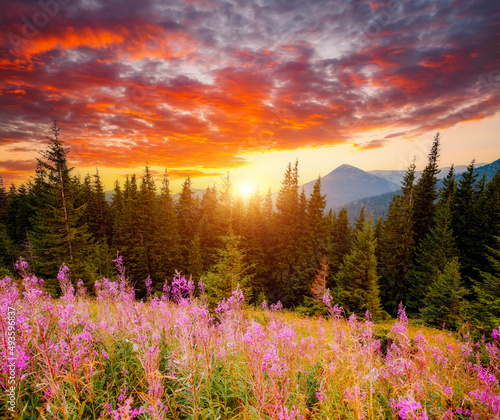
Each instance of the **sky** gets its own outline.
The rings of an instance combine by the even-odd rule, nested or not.
[[[0,175],[6,184],[26,182],[34,173],[37,158],[46,147],[52,121],[59,123],[61,139],[70,147],[69,162],[82,176],[97,169],[109,190],[115,181],[135,172],[139,177],[147,163],[159,180],[167,167],[174,193],[188,175],[197,189],[219,182],[228,170],[235,185],[244,189],[277,190],[288,163],[298,159],[301,184],[316,178],[345,163],[364,169],[406,169],[415,156],[418,168],[424,166],[433,137],[439,131],[442,137],[441,165],[492,162],[500,157],[500,2],[489,0],[392,0],[388,1],[290,0],[2,0],[0,7]]]

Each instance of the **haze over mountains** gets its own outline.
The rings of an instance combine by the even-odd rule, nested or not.
[[[399,185],[387,179],[372,174],[350,165],[343,164],[325,176],[321,180],[322,194],[326,194],[326,202],[327,200],[326,210],[343,206],[349,202],[366,197],[381,194],[399,189]],[[316,180],[302,184],[307,197],[312,193]]]
[[[373,211],[375,220],[379,217],[385,215],[393,196],[399,192],[402,180],[406,171],[396,170],[381,170],[365,171],[347,164],[343,164],[321,178],[322,184],[322,194],[326,196],[326,206],[325,211],[332,209],[336,211],[345,206],[352,220],[356,218],[361,208],[365,205],[367,212]],[[500,159],[489,164],[476,164],[475,168],[479,178],[485,175],[488,182],[500,168]],[[304,188],[307,198],[312,193],[315,180],[300,185],[299,190]],[[458,165],[454,167],[457,177],[467,169],[467,165]],[[443,167],[438,175],[440,179],[445,177],[449,171],[450,167]],[[204,190],[192,188],[194,195],[200,198],[203,196]],[[112,199],[112,191],[107,191],[106,195],[107,201]],[[174,200],[178,199],[180,192],[173,195]],[[279,191],[275,191],[273,195],[274,201]],[[416,171],[417,180],[422,171]]]
[[[385,216],[394,195],[399,194],[401,181],[406,171],[392,171],[376,170],[369,173],[373,174],[377,174],[381,177],[391,181],[394,183],[398,182],[398,188],[381,194],[376,194],[353,200],[347,203],[342,204],[336,207],[332,207],[334,211],[338,211],[344,206],[349,214],[349,221],[353,224],[363,206],[368,213],[373,211],[373,216],[374,222],[380,217]],[[486,182],[490,181],[500,168],[500,159],[488,164],[481,163],[474,166],[478,181],[484,174]],[[466,171],[468,165],[458,165],[453,167],[458,180],[461,174]],[[443,167],[438,175],[439,180],[443,178],[448,174],[450,167]],[[418,178],[422,171],[417,171],[416,174]]]

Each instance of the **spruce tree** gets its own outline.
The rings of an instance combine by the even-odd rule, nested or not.
[[[198,230],[198,223],[199,213],[193,191],[190,177],[187,177],[182,186],[182,189],[176,204],[176,211],[179,229],[182,258],[183,264],[185,265],[177,269],[185,270],[187,269],[186,262],[188,261],[190,244],[193,241]]]
[[[122,253],[121,247],[123,243],[124,235],[124,199],[122,190],[120,185],[118,181],[115,181],[111,205],[110,208],[112,232],[113,232],[111,243],[114,255],[117,251]]]
[[[244,204],[241,195],[237,195],[234,199],[233,203],[232,214],[232,220],[231,218],[233,232],[237,235],[241,237],[243,227],[244,209]]]
[[[86,205],[76,206],[76,200],[80,186],[77,179],[71,175],[73,168],[68,167],[67,160],[69,149],[65,148],[59,137],[60,130],[55,123],[51,126],[53,137],[47,137],[49,141],[47,148],[37,160],[36,176],[32,188],[36,199],[33,220],[33,229],[32,238],[35,270],[46,279],[50,291],[55,292],[58,287],[56,276],[60,265],[64,263],[68,264],[75,276],[80,276],[89,281],[96,271],[95,263],[87,257],[91,253],[89,248],[90,236],[87,231],[87,227],[81,221]]]
[[[262,287],[265,291],[266,299],[276,301],[282,297],[277,286],[276,263],[276,255],[278,251],[279,244],[278,240],[276,220],[277,216],[274,208],[273,197],[270,187],[263,200],[262,211],[263,228],[262,239],[260,243],[263,255],[263,262],[261,271],[262,281]]]
[[[295,165],[289,164],[285,172],[284,179],[277,197],[276,210],[276,238],[277,242],[276,257],[276,268],[274,272],[275,284],[275,292],[274,299],[280,299],[286,306],[290,306],[298,304],[303,296],[308,292],[309,285],[306,283],[301,275],[301,268],[303,254],[301,252],[303,233],[303,221],[300,217],[302,209],[301,210],[298,182],[298,160]]]
[[[380,287],[382,302],[385,310],[395,316],[400,302],[406,303],[408,295],[408,275],[412,266],[414,249],[412,222],[415,172],[415,162],[409,166],[402,183],[402,193],[394,196],[389,208],[380,237],[379,243],[380,249],[379,253],[380,257],[379,261]]]
[[[146,292],[143,290],[144,280],[149,276],[153,282],[153,288],[158,289],[158,282],[162,284],[164,279],[158,278],[155,268],[154,260],[155,244],[157,229],[157,216],[158,204],[155,181],[148,165],[146,165],[138,193],[137,208],[138,206],[138,217],[137,221],[138,227],[138,240],[136,244],[138,258],[136,272],[138,279],[138,285],[141,285],[141,291]]]
[[[453,216],[452,223],[452,227],[454,232],[464,286],[468,289],[472,289],[472,284],[473,280],[478,280],[478,269],[485,266],[487,262],[484,256],[485,248],[485,241],[487,237],[487,227],[483,216],[487,212],[484,208],[485,203],[483,182],[477,179],[478,176],[475,170],[473,161],[468,167],[459,180],[457,189],[452,205]]]
[[[452,203],[456,194],[457,186],[456,178],[454,169],[454,165],[451,165],[449,172],[443,180],[442,185],[439,191],[439,201],[441,202],[450,200],[450,203]]]
[[[27,257],[26,253],[24,253],[28,239],[28,234],[32,229],[32,221],[31,216],[33,212],[33,204],[34,194],[23,184],[17,189],[13,184],[9,189],[7,205],[7,229],[10,240],[11,238],[13,249],[14,259],[17,259],[21,255]]]
[[[110,250],[109,245],[111,239],[109,206],[106,201],[103,187],[97,169],[96,174],[92,176],[88,173],[85,177],[79,193],[79,205],[86,205],[85,210],[82,217],[82,221],[87,225],[87,229],[92,238],[92,245],[93,257],[95,258],[98,270],[100,276],[110,276],[112,272],[111,262],[113,255]]]
[[[327,282],[328,287],[332,287],[334,283],[334,278],[340,267],[345,256],[349,253],[353,238],[353,232],[350,226],[349,221],[348,212],[344,206],[339,212],[338,215],[330,211],[328,219],[329,230],[327,233],[327,246],[326,253],[329,264],[329,276]]]
[[[217,261],[209,272],[202,278],[206,285],[206,290],[210,303],[213,305],[230,296],[232,291],[238,287],[243,291],[246,301],[250,300],[252,296],[251,281],[251,275],[248,274],[250,267],[245,261],[245,253],[242,251],[240,243],[241,238],[230,231],[229,235],[223,237],[224,248],[217,250]]]
[[[344,259],[339,271],[335,277],[336,287],[334,295],[347,312],[364,313],[367,309],[375,318],[381,315],[377,269],[377,261],[375,255],[376,241],[373,234],[372,223],[372,215],[366,220],[364,228],[356,232],[350,253]]]
[[[428,324],[439,326],[444,325],[449,328],[457,330],[463,321],[463,298],[465,291],[461,284],[461,279],[458,258],[456,257],[449,260],[448,262],[435,278],[429,288],[423,300],[423,308],[420,312],[421,316]]]
[[[233,191],[233,187],[231,181],[229,172],[227,172],[225,177],[222,180],[220,190],[220,196],[218,202],[220,204],[217,208],[217,221],[216,223],[221,232],[222,235],[228,235],[233,228],[232,224],[233,218],[233,206],[234,202]],[[216,191],[215,186],[213,191]]]
[[[139,205],[138,207],[139,196],[136,175],[132,173],[131,177],[127,176],[124,184],[123,195],[123,204],[121,242],[121,253],[130,278],[133,284],[143,283],[143,279],[138,277],[138,272],[141,268],[139,262],[141,255],[140,245],[139,226],[138,222],[139,218]]]
[[[317,256],[317,254],[325,252],[324,247],[325,238],[326,222],[324,214],[324,210],[326,205],[326,195],[321,195],[321,177],[318,178],[314,185],[313,190],[307,204],[307,235],[308,235],[313,255]]]
[[[269,242],[267,237],[264,216],[261,203],[262,199],[257,189],[250,198],[247,206],[247,210],[243,221],[242,234],[246,248],[246,258],[249,264],[252,268],[251,273],[253,274],[251,283],[254,299],[259,296],[267,298],[267,291],[268,268],[266,265],[266,260],[269,256],[266,252],[266,244]]]
[[[197,233],[194,237],[190,242],[188,252],[188,263],[187,267],[188,271],[194,278],[198,278],[202,274],[203,268],[203,264],[202,249],[200,237]]]
[[[483,225],[487,227],[486,236],[484,240],[486,246],[492,247],[496,247],[496,237],[500,236],[500,169],[488,183],[485,190],[485,197],[483,209]]]
[[[173,278],[176,269],[180,269],[181,256],[180,239],[177,217],[175,210],[175,206],[171,195],[169,178],[167,168],[165,170],[158,200],[158,207],[155,224],[156,228],[156,233],[154,241],[153,263],[155,267],[155,273],[159,279]],[[153,290],[160,292],[159,283],[153,286]]]
[[[478,300],[471,304],[474,314],[475,322],[487,330],[488,333],[491,333],[492,329],[500,324],[500,236],[495,238],[496,242],[495,247],[487,247],[487,258],[489,263],[484,270],[479,270],[479,278],[473,281],[473,288]]]
[[[200,272],[208,270],[213,263],[213,255],[216,249],[220,248],[222,245],[221,237],[227,233],[229,220],[223,216],[224,212],[220,199],[219,193],[215,185],[212,187],[208,186],[205,190],[200,205],[200,213],[197,234],[199,236],[202,265]],[[231,215],[229,211],[226,216],[230,219]]]
[[[12,253],[13,249],[11,240],[8,235],[8,195],[4,187],[2,178],[0,175],[0,280],[4,276],[12,273],[13,263],[13,257]]]
[[[357,219],[356,220],[354,228],[354,232],[356,232],[360,230],[363,230],[365,225],[366,219],[365,211],[365,207],[364,205],[361,209]]]
[[[433,225],[430,231],[420,243],[417,249],[415,257],[415,262],[408,276],[409,282],[409,291],[406,303],[408,312],[416,314],[420,310],[425,307],[424,299],[433,284],[437,281],[437,277],[443,273],[446,267],[457,255],[453,233],[451,226],[452,218],[450,207],[450,198],[445,202],[440,202],[438,208]]]
[[[414,198],[412,216],[412,220],[414,240],[416,247],[429,231],[433,223],[435,212],[435,202],[438,196],[437,184],[438,180],[437,176],[440,171],[438,165],[440,138],[440,134],[436,133],[428,158],[428,163],[417,182],[414,191]]]

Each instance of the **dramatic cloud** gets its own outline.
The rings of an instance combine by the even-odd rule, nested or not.
[[[192,176],[219,174],[221,169],[245,165],[247,153],[350,143],[366,131],[391,127],[395,133],[359,146],[364,149],[383,147],[387,139],[415,135],[494,115],[500,110],[500,3],[489,0],[397,1],[331,0],[302,1],[286,0],[231,1],[195,0],[185,1],[79,0],[5,0],[0,7],[0,148],[5,151],[38,149],[52,120],[57,120],[76,164],[119,168],[144,165],[190,168]],[[9,160],[1,163],[2,171],[27,171],[27,165]]]

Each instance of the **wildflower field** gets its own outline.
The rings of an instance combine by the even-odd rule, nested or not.
[[[491,338],[478,343],[472,342],[465,331],[457,334],[410,325],[402,307],[396,322],[374,325],[368,313],[361,319],[346,315],[325,296],[324,300],[329,312],[328,318],[310,318],[283,311],[278,303],[261,309],[246,307],[241,291],[237,290],[210,311],[201,282],[197,285],[179,275],[165,284],[163,296],[151,296],[151,284],[147,283],[148,299],[138,302],[118,260],[119,275],[115,281],[103,279],[95,284],[95,299],[89,297],[81,282],[73,288],[68,268],[64,265],[58,274],[63,297],[54,300],[43,289],[43,281],[31,273],[26,262],[20,260],[17,265],[20,277],[19,284],[7,277],[0,281],[2,341],[1,351],[2,418],[43,419],[421,419],[500,419],[500,329],[496,327]]]

